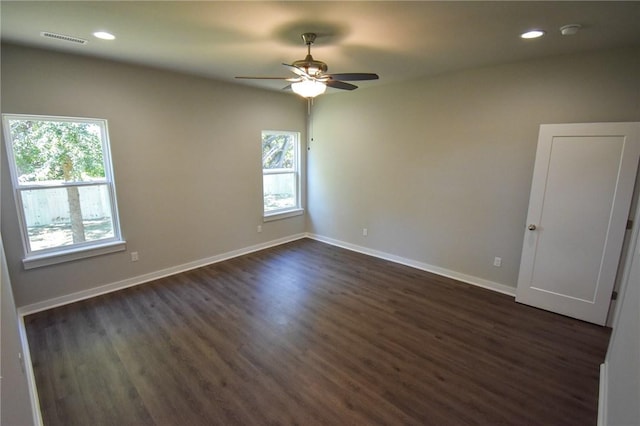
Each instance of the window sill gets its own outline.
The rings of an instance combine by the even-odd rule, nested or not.
[[[126,250],[126,241],[116,241],[92,246],[66,250],[56,252],[30,256],[22,260],[24,269],[27,270],[76,260],[112,253]]]
[[[294,209],[281,212],[277,212],[265,214],[263,218],[263,222],[267,222],[272,221],[283,219],[291,217],[303,215],[305,210],[300,208],[298,209]]]

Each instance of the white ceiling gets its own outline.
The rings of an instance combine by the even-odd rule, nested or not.
[[[377,72],[381,80],[355,83],[362,87],[383,84],[467,68],[598,49],[640,45],[640,2],[498,1],[447,2],[317,1],[290,2],[134,1],[4,1],[0,3],[2,41],[158,67],[205,76],[229,82],[279,89],[286,85],[280,81],[250,81],[233,79],[236,75],[275,76],[291,76],[281,64],[304,58],[306,49],[300,37],[302,32],[316,32],[319,36],[311,51],[314,57],[329,64],[329,72]],[[82,45],[40,37],[42,30],[90,40]],[[545,29],[548,35],[536,40],[519,39],[520,32],[532,28]],[[584,28],[575,36],[562,36],[558,30],[562,25],[580,23]],[[112,32],[117,38],[113,41],[98,40],[91,35],[97,29]]]

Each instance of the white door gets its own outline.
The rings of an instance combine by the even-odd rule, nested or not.
[[[516,296],[516,301],[601,325],[605,324],[626,227],[640,154],[640,123],[591,123],[575,124],[541,125],[540,130]]]

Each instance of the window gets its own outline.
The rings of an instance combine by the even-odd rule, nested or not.
[[[262,131],[262,138],[263,197],[264,214],[265,220],[291,216],[302,213],[300,198],[300,177],[299,152],[300,148],[299,133],[282,131]]]
[[[26,256],[23,261],[26,269],[125,249],[120,234],[106,120],[4,114],[3,123],[12,180]]]

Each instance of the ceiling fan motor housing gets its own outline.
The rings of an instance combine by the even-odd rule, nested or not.
[[[327,72],[328,68],[327,64],[321,61],[314,60],[314,59],[309,53],[304,60],[295,61],[292,65],[299,68],[304,69],[306,73],[312,76],[322,73]]]
[[[315,76],[322,73],[326,72],[328,68],[327,64],[321,61],[314,60],[310,52],[311,45],[313,44],[317,36],[315,33],[304,33],[301,37],[306,45],[308,52],[304,60],[300,60],[293,62],[293,66],[304,69],[307,74],[311,76]]]

